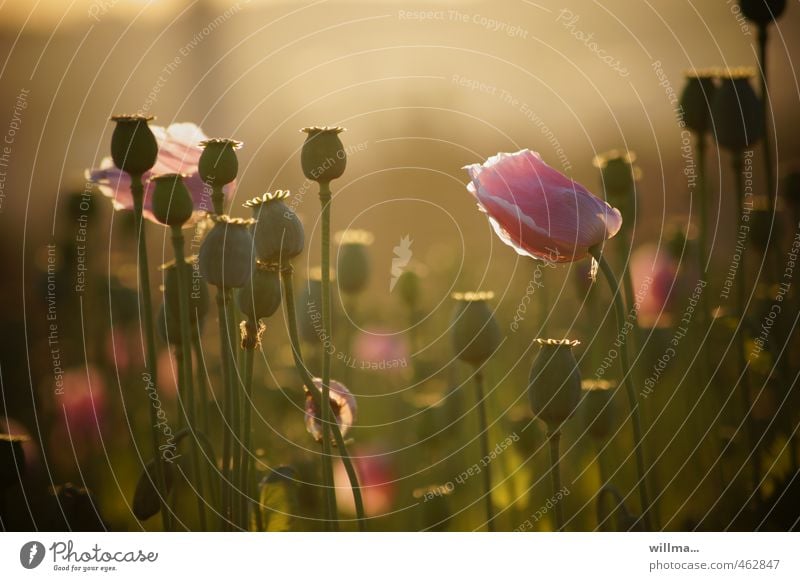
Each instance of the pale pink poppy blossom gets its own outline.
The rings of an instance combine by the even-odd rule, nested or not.
[[[355,399],[346,386],[335,380],[330,380],[329,389],[329,394],[331,405],[331,410],[339,426],[342,436],[345,436],[354,423],[357,408]],[[305,418],[306,428],[316,441],[321,441],[323,436],[321,417],[322,413],[311,394],[307,392],[305,406]],[[313,377],[314,387],[321,393],[322,391],[322,379]]]
[[[194,217],[186,225],[191,225],[206,212],[211,211],[213,207],[210,200],[210,188],[203,183],[198,172],[198,163],[203,150],[198,144],[207,138],[201,128],[192,123],[175,123],[166,128],[158,126],[150,126],[157,140],[159,150],[155,166],[143,175],[143,181],[145,185],[143,216],[149,220],[157,223],[152,212],[152,193],[155,185],[150,181],[150,177],[161,174],[177,173],[185,175],[184,182],[192,196],[195,210]],[[129,175],[116,167],[111,157],[106,157],[101,162],[99,168],[87,171],[87,179],[97,184],[101,192],[112,200],[115,210],[133,210],[133,201],[130,189],[131,181]],[[228,193],[234,188],[235,182],[227,186]]]
[[[383,329],[376,329],[363,331],[355,339],[353,345],[353,352],[356,360],[356,365],[362,368],[378,370],[398,370],[409,367],[409,348],[407,342],[400,336]]]
[[[475,197],[481,210],[486,213],[493,228],[502,241],[513,248],[518,254],[550,262],[571,262],[584,258],[592,247],[614,236],[621,229],[622,219],[619,211],[594,195],[583,186],[563,175],[545,163],[538,153],[524,149],[515,153],[499,153],[482,164],[472,164],[465,167],[472,180],[466,187]]]
[[[391,510],[396,495],[395,480],[391,462],[388,455],[376,448],[370,447],[356,447],[351,454],[361,489],[364,511],[366,515],[372,517],[387,513]],[[352,515],[356,515],[356,509],[348,476],[345,467],[340,461],[335,464],[334,476],[337,504],[342,511]]]

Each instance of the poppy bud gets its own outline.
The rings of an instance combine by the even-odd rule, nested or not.
[[[487,360],[499,346],[501,341],[501,333],[498,325],[487,302],[494,297],[494,292],[469,292],[465,293],[453,293],[452,298],[457,301],[454,311],[451,326],[451,336],[456,356],[463,361],[479,366]]]
[[[747,19],[761,26],[765,26],[774,20],[777,20],[783,13],[786,7],[786,0],[740,0],[739,4],[743,13]]]
[[[369,282],[370,264],[367,248],[374,240],[374,236],[369,232],[362,230],[348,230],[337,233],[336,238],[337,242],[340,246],[337,264],[337,278],[340,290],[345,294],[357,294],[363,291]]]
[[[233,288],[243,287],[250,280],[254,266],[253,243],[249,228],[256,221],[237,218],[232,218],[226,215],[216,215],[211,218],[216,223],[206,236],[200,248],[199,255],[199,261],[200,273],[208,283],[218,287]]]
[[[290,195],[289,190],[277,190],[273,192],[269,192],[245,202],[244,206],[252,209],[255,222],[253,237],[258,260],[266,264],[281,263],[290,260],[300,254],[304,248],[304,228],[296,214],[284,202]]]
[[[603,441],[613,432],[616,427],[615,423],[617,419],[613,398],[616,383],[603,380],[584,380],[581,385],[583,396],[582,403],[583,419],[587,431],[592,438],[598,441]]]
[[[711,109],[717,141],[720,146],[732,152],[741,152],[757,143],[763,137],[762,104],[749,82],[753,72],[748,69],[735,69],[725,73],[715,94]]]
[[[157,141],[147,123],[154,118],[149,116],[129,115],[118,115],[110,118],[116,123],[111,140],[111,148],[112,158],[117,168],[131,175],[141,175],[150,170],[155,164],[158,153]]]
[[[301,130],[308,135],[301,150],[301,162],[303,173],[307,179],[322,183],[338,178],[345,172],[347,156],[338,134],[345,130],[339,127],[309,127]]]
[[[147,462],[144,470],[137,481],[132,506],[134,516],[140,521],[144,521],[154,516],[160,512],[162,500],[159,497],[159,493],[153,483],[156,482],[156,462],[152,459]],[[172,487],[173,479],[173,472],[169,463],[162,461],[162,471],[164,475],[168,494]]]
[[[330,380],[329,387],[329,400],[334,419],[339,426],[342,437],[346,435],[354,423],[357,407],[355,398],[345,385],[335,380]],[[307,430],[318,443],[323,439],[323,429],[321,420],[322,411],[314,398],[307,391],[305,406],[305,421]],[[313,377],[314,386],[309,389],[316,389],[322,394],[322,379]]]
[[[198,144],[204,149],[198,161],[198,172],[202,181],[207,184],[221,187],[233,181],[238,175],[238,162],[236,151],[241,148],[242,142],[230,139],[215,138],[202,141]]]
[[[687,73],[687,80],[679,102],[683,112],[683,119],[687,127],[698,135],[703,135],[709,130],[711,123],[711,115],[710,108],[716,90],[715,71],[694,71]]]
[[[267,266],[262,263],[258,263],[252,277],[248,283],[237,291],[236,300],[238,308],[250,321],[255,322],[263,318],[267,318],[273,315],[281,304],[281,285],[280,276],[276,269]]]
[[[190,194],[184,183],[184,177],[180,174],[162,174],[151,178],[154,188],[152,194],[152,209],[154,217],[161,223],[168,226],[181,226],[191,218],[194,210],[193,202]]]
[[[577,363],[571,349],[578,345],[578,341],[573,340],[537,339],[536,342],[541,348],[532,365],[528,392],[531,409],[536,416],[547,424],[550,431],[557,429],[561,424],[572,416],[580,400],[581,392],[581,378]]]
[[[30,440],[27,436],[4,434],[0,434],[0,490],[10,487],[16,484],[21,484],[20,480],[24,474],[26,465],[23,443]]]

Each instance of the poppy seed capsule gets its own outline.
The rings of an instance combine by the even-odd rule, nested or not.
[[[370,263],[367,248],[374,240],[373,234],[363,230],[349,230],[337,233],[336,238],[339,248],[337,264],[337,278],[340,290],[345,294],[354,295],[363,291],[369,282],[370,270]]]
[[[781,17],[786,7],[786,0],[740,0],[739,4],[742,12],[747,19],[761,26],[765,26]]]
[[[110,118],[116,123],[111,140],[111,148],[112,158],[117,168],[131,175],[140,175],[150,170],[155,164],[158,153],[157,141],[148,124],[154,118],[149,116],[131,115],[118,115]]]
[[[198,161],[198,172],[202,181],[210,185],[221,187],[233,181],[238,175],[238,160],[236,151],[242,147],[242,142],[230,139],[215,138],[202,141],[199,145],[204,149]]]
[[[529,401],[534,415],[546,423],[551,431],[557,428],[573,414],[580,400],[581,392],[581,376],[571,348],[578,345],[579,341],[569,340],[537,339],[536,343],[541,347],[532,365],[528,390]]]
[[[613,400],[616,383],[604,380],[584,380],[581,385],[583,395],[582,404],[582,417],[587,431],[594,440],[603,442],[616,428],[617,415]]]
[[[273,315],[281,304],[281,284],[279,272],[260,263],[259,262],[249,282],[236,292],[236,300],[238,308],[250,321],[255,322],[263,318],[267,318]]]
[[[750,81],[752,71],[744,69],[736,69],[725,73],[715,94],[711,110],[714,123],[716,141],[723,148],[736,153],[741,152],[757,143],[763,137],[762,104],[752,87]]]
[[[304,175],[307,179],[318,182],[329,182],[343,175],[346,167],[347,156],[338,134],[345,130],[339,127],[310,127],[300,130],[308,135],[301,149],[301,164]]]
[[[289,190],[277,190],[273,192],[269,192],[245,202],[244,206],[252,209],[255,222],[253,233],[256,254],[259,260],[265,264],[280,263],[288,261],[302,253],[304,246],[304,228],[298,217],[284,202],[290,195]]]
[[[498,347],[501,341],[500,330],[487,301],[493,299],[494,293],[490,292],[469,292],[465,293],[453,293],[452,298],[457,300],[451,324],[451,335],[456,357],[465,362],[478,366],[485,362],[494,352]]]
[[[412,269],[403,272],[396,281],[396,287],[401,299],[409,308],[413,309],[417,307],[420,299],[420,275]]]
[[[199,267],[201,275],[208,283],[218,287],[231,288],[241,288],[250,280],[254,266],[253,243],[249,228],[255,221],[236,218],[232,218],[226,215],[215,216],[211,217],[215,224],[203,241],[199,253]]]
[[[162,174],[151,178],[154,188],[152,194],[152,209],[154,217],[161,223],[168,226],[183,226],[192,216],[194,209],[192,198],[184,183],[184,177],[180,174]]]
[[[711,125],[711,113],[710,108],[717,88],[713,71],[698,71],[687,73],[687,81],[680,98],[680,105],[683,112],[683,119],[687,127],[698,135],[704,135],[709,129]]]

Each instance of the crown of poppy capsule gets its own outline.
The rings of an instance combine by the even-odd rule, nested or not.
[[[238,175],[238,159],[235,151],[242,147],[242,142],[236,140],[224,138],[213,138],[201,141],[198,145],[204,149],[198,161],[198,171],[202,181],[210,185],[221,187],[233,181]]]
[[[710,129],[711,121],[711,106],[717,87],[716,79],[719,73],[716,69],[691,70],[685,73],[686,82],[680,98],[680,104],[686,126],[695,133],[702,136]]]
[[[613,397],[617,384],[611,381],[594,379],[590,379],[581,381],[583,418],[587,431],[593,439],[600,441],[605,440],[612,432],[616,428],[615,423],[617,419],[616,409],[613,403]]]
[[[257,261],[253,275],[248,283],[236,292],[236,301],[240,311],[253,322],[272,316],[277,310],[281,303],[281,285],[280,276],[274,264],[268,265]]]
[[[478,292],[454,293],[450,296],[456,301],[452,318],[451,329],[452,344],[456,355],[459,359],[473,365],[478,366],[485,362],[495,351],[499,347],[501,340],[501,332],[488,302],[495,296],[492,291]]]
[[[581,394],[581,377],[572,349],[580,343],[576,340],[536,339],[535,342],[541,347],[532,364],[528,393],[531,409],[536,416],[547,424],[549,431],[557,429],[562,423],[571,417],[578,405]]]
[[[327,183],[342,176],[346,168],[347,156],[339,135],[346,129],[339,127],[308,127],[301,130],[307,135],[301,151],[301,164],[304,175],[307,179],[321,183]]]
[[[283,202],[291,195],[289,190],[276,190],[248,200],[243,205],[253,211],[253,216],[256,222],[254,229],[254,240],[257,257],[263,263],[281,263],[288,261],[303,252],[305,239],[303,225],[292,209]]]
[[[205,278],[208,283],[218,287],[231,288],[241,288],[250,280],[255,262],[253,252],[253,240],[249,229],[256,222],[250,219],[232,218],[226,215],[211,215],[214,225],[205,237],[199,251],[199,267],[201,275]]]
[[[142,175],[155,165],[158,154],[158,147],[156,139],[148,124],[155,117],[139,115],[115,115],[109,119],[116,123],[111,140],[111,152],[113,161],[116,167],[132,175]]]
[[[192,197],[185,185],[183,175],[178,173],[170,173],[154,176],[150,179],[154,183],[152,206],[153,214],[157,221],[168,226],[182,226],[191,218],[194,211]]]
[[[740,0],[739,4],[743,13],[747,19],[752,21],[762,27],[767,25],[774,20],[775,21],[781,17],[786,7],[786,0]]]
[[[347,230],[336,233],[335,239],[339,247],[337,263],[337,278],[340,290],[345,294],[354,295],[363,291],[369,282],[370,270],[370,263],[367,248],[374,240],[374,236],[366,230]]]
[[[355,398],[345,385],[335,380],[330,380],[329,387],[329,395],[331,410],[344,438],[355,422],[357,407]],[[305,421],[307,430],[314,438],[318,442],[322,441],[323,431],[321,420],[321,412],[315,398],[307,392],[305,406]],[[322,379],[313,377],[314,386],[309,389],[317,389],[320,394],[322,393]]]
[[[755,72],[749,68],[737,68],[721,72],[720,85],[715,93],[711,111],[714,124],[716,141],[722,147],[732,152],[741,152],[758,142],[763,136],[762,103],[751,85],[750,80]]]

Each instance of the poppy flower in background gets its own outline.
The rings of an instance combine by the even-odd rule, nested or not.
[[[178,173],[185,176],[184,182],[191,195],[195,210],[194,217],[186,225],[191,225],[205,212],[211,210],[210,191],[206,192],[207,187],[200,178],[198,171],[198,163],[203,150],[198,144],[208,138],[201,129],[193,123],[175,123],[166,128],[158,126],[150,126],[158,144],[158,156],[155,166],[143,175],[145,186],[143,214],[146,219],[157,223],[152,211],[152,195],[155,185],[149,180],[153,175]],[[97,184],[101,192],[112,200],[115,210],[133,210],[133,201],[130,189],[130,176],[115,166],[111,157],[106,157],[101,162],[99,168],[87,171],[87,179]],[[230,184],[227,191],[232,190],[234,184]]]
[[[486,213],[493,228],[502,241],[521,255],[551,262],[572,262],[586,257],[590,248],[614,236],[621,229],[622,217],[619,211],[594,195],[581,185],[565,176],[545,163],[538,153],[525,149],[515,153],[499,153],[482,164],[472,164],[465,167],[472,180],[466,187],[475,197],[481,210]]]
[[[362,447],[356,446],[351,453],[361,488],[363,504],[366,515],[372,517],[387,513],[391,510],[396,494],[394,471],[390,458],[386,453],[379,449],[372,447]],[[337,505],[344,511],[353,515],[357,513],[346,470],[343,464],[340,460],[335,466],[334,479],[336,489]]]
[[[335,419],[339,426],[342,436],[345,436],[354,423],[357,408],[355,398],[346,386],[331,378],[329,386],[329,394],[331,406]],[[322,440],[323,436],[321,417],[321,410],[310,393],[306,393],[305,420],[307,430],[318,442]],[[313,377],[314,387],[322,394],[322,379]]]

